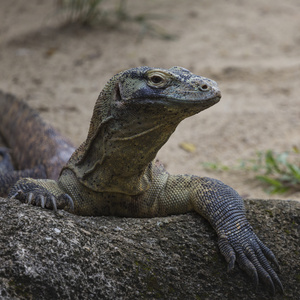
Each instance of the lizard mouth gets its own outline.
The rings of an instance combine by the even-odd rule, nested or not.
[[[204,108],[207,108],[219,102],[221,98],[221,94],[220,92],[215,95],[214,96],[200,99],[195,99],[191,98],[189,99],[185,99],[170,97],[166,97],[166,98],[161,100],[161,102],[166,104],[167,103],[171,105],[173,104],[171,103],[176,103],[178,104],[190,106],[191,105],[195,105],[200,106]],[[156,99],[152,102],[157,102],[158,99]]]
[[[210,107],[219,102],[221,98],[221,92],[217,89],[211,89],[205,92],[194,91],[190,91],[185,94],[184,93],[177,95],[173,93],[158,94],[154,94],[140,95],[143,97],[136,97],[139,95],[135,95],[131,98],[125,98],[121,96],[120,91],[117,91],[116,95],[116,99],[121,102],[128,103],[134,103],[140,105],[162,105],[168,107],[177,106],[177,108],[183,107],[182,109],[190,108],[194,107],[200,109],[200,111]]]
[[[221,97],[220,93],[219,95],[211,97],[208,97],[204,99],[185,99],[170,97],[163,97],[165,98],[156,97],[144,99],[144,105],[157,105],[157,104],[168,107],[182,106],[182,109],[186,108],[190,108],[194,107],[200,109],[200,111],[204,110],[214,105],[220,101]],[[136,98],[130,100],[137,103],[140,103],[140,99],[134,99]]]

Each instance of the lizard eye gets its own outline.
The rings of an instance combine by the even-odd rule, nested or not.
[[[162,88],[166,86],[168,84],[169,80],[168,81],[169,77],[168,74],[166,74],[160,71],[153,71],[148,73],[148,82],[147,82],[149,86],[157,88]]]
[[[159,76],[155,75],[151,77],[150,76],[150,81],[151,79],[152,83],[157,84],[161,83],[163,80],[163,78]]]

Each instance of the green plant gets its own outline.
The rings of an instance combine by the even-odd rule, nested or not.
[[[276,153],[272,150],[262,151],[257,152],[256,157],[246,160],[241,161],[239,166],[230,167],[219,163],[203,163],[204,167],[211,170],[221,171],[236,170],[247,170],[256,173],[255,177],[263,183],[267,185],[266,191],[271,194],[280,193],[284,193],[288,191],[293,191],[300,190],[300,148],[294,147],[292,151],[280,153]]]
[[[104,0],[56,0],[56,4],[58,11],[63,17],[67,23],[76,23],[82,25],[88,26],[92,26],[97,23],[103,14],[103,11],[99,8],[100,4],[104,2]]]
[[[116,11],[116,15],[119,22],[123,21],[132,22],[140,24],[141,27],[139,35],[139,39],[144,36],[145,33],[150,33],[164,39],[168,39],[170,40],[175,38],[175,36],[166,32],[163,28],[158,25],[149,22],[149,20],[155,20],[160,19],[165,17],[164,15],[158,14],[141,13],[137,15],[133,16],[127,13],[126,5],[127,1],[128,0],[119,0],[119,6],[118,4]]]
[[[205,169],[207,169],[217,171],[229,171],[231,168],[229,166],[221,164],[222,163],[212,162],[206,162],[202,164]]]
[[[112,25],[120,27],[122,22],[130,22],[140,24],[140,30],[138,38],[139,40],[147,33],[157,36],[164,39],[173,39],[175,36],[166,32],[163,28],[149,21],[165,17],[165,16],[158,14],[141,13],[136,15],[132,15],[127,12],[127,0],[115,0],[115,9],[108,10],[104,8],[104,5],[100,6],[107,0],[56,0],[57,14],[68,24],[76,24],[82,26],[94,27],[103,21]]]
[[[256,176],[260,181],[268,185],[267,191],[272,194],[277,193],[283,193],[293,189],[300,189],[300,168],[299,149],[295,147],[293,152],[276,153],[270,149],[265,152],[258,152],[256,162],[252,163],[252,170],[262,173]]]

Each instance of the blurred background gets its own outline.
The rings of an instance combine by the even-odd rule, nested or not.
[[[207,0],[122,0],[99,1],[93,0],[29,0],[0,0],[0,89],[22,98],[41,113],[43,117],[78,146],[86,137],[93,107],[99,93],[105,84],[114,74],[125,69],[142,65],[154,67],[169,68],[176,65],[184,67],[197,74],[217,80],[222,92],[221,102],[207,110],[182,122],[174,134],[158,154],[158,158],[162,161],[170,173],[187,173],[218,178],[233,187],[244,197],[300,199],[300,193],[296,191],[280,194],[266,194],[265,189],[270,187],[257,180],[256,175],[266,176],[265,181],[269,179],[274,191],[285,191],[285,186],[299,187],[300,177],[299,160],[300,136],[300,2],[296,0],[254,0],[250,1],[242,0],[213,1]],[[281,169],[277,170],[277,163],[283,163],[286,171],[292,173],[287,183]],[[271,174],[271,166],[277,174]]]

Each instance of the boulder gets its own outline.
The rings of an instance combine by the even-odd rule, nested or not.
[[[270,292],[261,284],[256,288],[247,275],[237,266],[228,274],[226,263],[218,250],[216,234],[207,221],[195,213],[158,218],[85,217],[73,215],[63,211],[56,214],[52,211],[22,204],[16,200],[0,199],[0,299],[187,299],[300,299],[300,202],[275,200],[245,200],[248,219],[257,235],[275,254],[281,267],[280,278],[285,289],[285,296],[278,293],[272,298]]]

